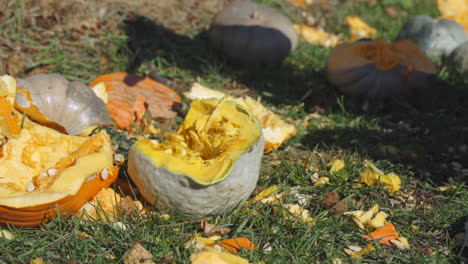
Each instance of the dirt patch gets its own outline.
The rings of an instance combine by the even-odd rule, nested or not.
[[[15,76],[24,76],[32,73],[54,71],[54,67],[47,67],[47,60],[60,58],[60,53],[64,53],[67,61],[65,67],[73,68],[73,63],[88,65],[95,68],[96,73],[100,71],[127,70],[112,65],[120,63],[108,58],[113,55],[108,48],[119,49],[118,44],[125,50],[125,33],[122,25],[124,20],[130,16],[144,16],[172,32],[176,34],[193,34],[207,27],[213,17],[229,0],[168,0],[164,1],[142,0],[133,1],[115,0],[90,1],[82,0],[29,0],[11,1],[0,1],[0,22],[2,34],[0,38],[0,73],[5,73]],[[82,73],[69,70],[78,77],[86,77],[92,69]],[[121,43],[117,43],[113,38],[120,36]],[[66,75],[68,73],[57,70]]]

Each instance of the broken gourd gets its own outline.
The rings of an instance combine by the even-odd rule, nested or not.
[[[9,100],[3,100],[8,97],[0,96],[0,125],[1,129],[0,134],[2,138],[0,150],[0,200],[0,223],[5,223],[26,226],[33,226],[49,220],[59,214],[66,216],[76,211],[95,195],[99,190],[110,185],[117,178],[118,168],[113,166],[113,158],[110,138],[106,133],[102,132],[90,137],[69,136],[52,129],[35,123],[14,110]],[[8,117],[15,117],[9,121]],[[15,85],[14,81],[9,85]]]
[[[148,139],[139,140],[131,149],[129,154],[128,169],[129,174],[146,200],[162,209],[168,209],[195,216],[218,214],[242,204],[248,197],[255,187],[258,179],[261,161],[263,154],[264,142],[261,127],[257,120],[249,110],[231,101],[214,99],[194,101],[181,127],[173,134],[166,134],[167,138],[164,142]]]
[[[379,98],[401,96],[408,96],[419,90],[426,88],[430,85],[430,78],[435,75],[435,66],[416,44],[410,40],[402,40],[395,43],[389,43],[382,39],[368,40],[351,43],[344,43],[339,45],[333,49],[328,59],[327,68],[327,77],[330,83],[334,85],[341,92],[346,95],[355,96],[366,96],[372,98]]]
[[[35,122],[53,128],[58,131],[72,135],[87,135],[95,126],[109,125],[113,124],[105,105],[100,98],[96,96],[92,89],[81,83],[77,82],[71,82],[59,75],[53,74],[39,74],[22,79],[18,79],[17,87],[18,89],[15,100],[15,108],[22,113],[26,114]]]

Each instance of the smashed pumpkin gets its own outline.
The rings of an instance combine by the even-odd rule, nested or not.
[[[72,213],[78,210],[84,203],[92,198],[101,188],[109,186],[117,178],[118,168],[112,167],[113,159],[111,142],[109,136],[104,132],[88,137],[79,137],[66,135],[47,127],[34,123],[26,117],[16,118],[20,114],[14,110],[9,100],[3,100],[8,97],[0,96],[1,117],[0,122],[2,140],[0,151],[0,201],[0,223],[7,223],[16,225],[33,226],[49,220],[59,214]],[[15,116],[16,125],[12,125],[6,117]],[[15,87],[9,89],[9,91],[15,91]],[[8,99],[13,99],[14,95],[10,95]],[[12,81],[9,85],[16,85]],[[8,108],[12,112],[5,112]]]
[[[269,153],[283,144],[289,138],[297,133],[296,127],[286,122],[274,113],[261,104],[260,100],[256,100],[248,96],[237,98],[231,97],[222,92],[205,87],[198,83],[194,83],[191,89],[185,96],[191,100],[198,99],[206,99],[213,98],[220,99],[226,96],[231,100],[239,104],[248,109],[259,120],[262,127],[263,135],[266,142],[264,150],[265,153]]]
[[[180,96],[172,89],[148,77],[141,77],[131,74],[123,72],[117,72],[102,75],[98,77],[90,83],[91,88],[103,84],[107,93],[107,101],[106,103],[112,119],[117,125],[121,129],[131,130],[133,125],[140,127],[147,112],[154,119],[169,119],[174,118],[177,114],[172,109],[181,102]]]
[[[128,172],[144,198],[161,209],[170,209],[186,214],[197,216],[212,214],[217,214],[237,206],[246,200],[255,187],[258,179],[264,144],[261,128],[257,120],[249,110],[233,102],[225,100],[210,99],[193,101],[190,109],[183,123],[176,133],[166,135],[167,139],[162,143],[149,139],[140,140],[130,149],[128,165]]]
[[[87,135],[97,126],[109,125],[113,124],[105,105],[95,94],[91,89],[82,83],[78,82],[71,82],[59,75],[53,74],[40,74],[17,80],[17,91],[15,101],[15,108],[22,113],[26,114],[33,121],[67,134],[74,135]]]
[[[360,41],[352,43],[344,43],[339,45],[333,49],[328,59],[327,70],[327,77],[330,83],[336,86],[339,91],[347,95],[355,96],[380,97],[387,97],[408,95],[419,89],[426,88],[430,83],[430,77],[435,75],[435,66],[416,44],[410,40],[404,40],[393,43],[389,43],[382,39],[367,41]]]

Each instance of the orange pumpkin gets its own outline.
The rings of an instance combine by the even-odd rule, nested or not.
[[[165,119],[175,118],[176,114],[172,109],[181,102],[181,98],[174,90],[148,77],[141,77],[131,74],[123,72],[100,75],[90,83],[91,87],[103,82],[107,89],[108,97],[107,107],[112,118],[119,128],[130,130],[133,123],[136,123],[138,128],[141,124],[145,113],[149,110],[151,118],[156,119],[160,118]]]

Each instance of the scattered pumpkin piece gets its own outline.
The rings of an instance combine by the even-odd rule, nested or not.
[[[310,26],[303,24],[295,24],[294,27],[300,38],[305,41],[309,43],[314,45],[318,45],[326,47],[333,47],[339,44],[340,40],[339,36],[329,33],[320,28]]]
[[[118,206],[123,198],[111,188],[104,188],[95,195],[92,200],[86,203],[78,212],[78,216],[84,216],[83,219],[88,221],[91,220],[103,220],[108,219],[112,221],[118,218],[119,211],[118,210]]]
[[[207,248],[202,251],[199,252],[192,255],[190,259],[192,264],[249,264],[248,260],[245,259],[241,257],[225,252],[221,252],[211,248]]]
[[[201,236],[197,233],[195,233],[193,237],[191,239],[184,243],[184,248],[189,249],[189,248],[193,249],[198,250],[204,249],[206,246],[210,246],[214,245],[215,242],[221,238],[222,237],[218,235],[214,235],[207,238]]]
[[[246,249],[247,250],[254,250],[257,248],[256,247],[249,239],[245,237],[240,237],[238,238],[234,238],[218,241],[209,245],[209,246],[213,246],[216,244],[221,246],[227,251],[232,253],[236,253],[240,252],[242,248]]]
[[[350,257],[354,258],[360,258],[367,254],[377,249],[370,243],[366,245],[366,247],[357,252]]]
[[[378,242],[381,244],[392,245],[391,240],[395,240],[399,238],[399,236],[393,224],[391,223],[387,223],[386,225],[379,229],[373,232],[372,232],[368,235],[362,235],[361,237],[365,238],[368,240],[379,240]]]
[[[108,95],[108,99],[107,106],[112,118],[119,128],[130,130],[132,129],[132,124],[136,124],[138,129],[142,124],[142,119],[145,115],[148,109],[152,119],[162,118],[167,119],[175,118],[176,114],[172,109],[174,105],[179,104],[181,100],[180,96],[170,88],[148,77],[141,77],[131,74],[123,72],[117,72],[99,76],[89,84],[92,87],[99,85],[104,84]]]
[[[357,210],[355,211],[345,212],[344,215],[350,215],[352,216],[355,223],[362,229],[363,229],[367,226],[371,227],[372,228],[378,228],[383,226],[386,222],[385,218],[389,215],[383,212],[382,212],[373,217],[379,210],[379,205],[375,204],[372,208],[367,211]]]
[[[351,40],[353,41],[357,39],[364,38],[372,38],[376,36],[377,32],[377,30],[373,28],[363,21],[360,17],[356,16],[347,16],[346,19],[346,24],[350,27],[351,35]]]
[[[345,162],[343,160],[339,159],[337,159],[333,160],[330,164],[331,166],[330,168],[330,172],[337,172],[344,168],[345,166]]]
[[[366,169],[361,175],[360,182],[365,184],[368,186],[372,186],[379,182],[383,184],[391,195],[393,194],[401,188],[401,180],[399,176],[393,173],[386,174],[370,162],[366,161],[365,164]]]
[[[0,238],[1,238],[5,239],[10,240],[14,239],[14,235],[9,231],[8,230],[4,230],[0,229]]]
[[[278,191],[279,187],[278,185],[273,185],[266,188],[257,194],[256,193],[255,197],[250,200],[249,203],[254,203],[259,202],[268,198],[272,196]],[[261,202],[264,203],[266,202]]]
[[[288,215],[290,214],[296,218],[300,219],[299,220],[294,222],[295,224],[304,223],[309,224],[313,223],[314,219],[310,216],[310,211],[306,209],[297,204],[287,204],[283,206],[288,210],[289,214],[287,213],[283,214],[284,218],[286,219],[290,219],[292,218]]]
[[[41,257],[36,257],[38,258],[31,259],[29,263],[30,264],[43,264],[44,262],[43,258]]]
[[[284,141],[285,141],[297,133],[295,126],[287,123],[260,103],[260,99],[256,100],[248,96],[237,98],[227,95],[219,91],[216,91],[206,87],[198,83],[194,83],[190,91],[184,94],[188,98],[191,100],[198,99],[206,99],[213,98],[220,99],[226,96],[228,100],[231,100],[245,107],[252,112],[253,115],[260,121],[264,138],[266,142],[264,152],[268,153],[282,145]]]
[[[410,246],[408,241],[405,237],[401,237],[401,235],[398,239],[394,240],[391,240],[389,241],[399,249],[402,250],[406,250],[410,249]]]
[[[108,98],[108,94],[104,82],[99,82],[99,83],[95,85],[92,87],[91,88],[96,95],[97,96],[106,104],[107,104],[109,99]]]
[[[319,177],[315,183],[314,182],[314,187],[321,187],[330,183],[330,179],[327,177]]]

